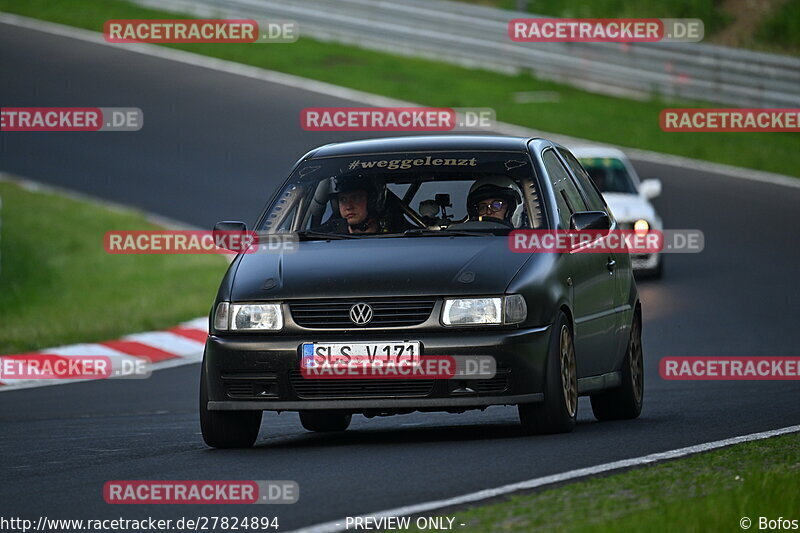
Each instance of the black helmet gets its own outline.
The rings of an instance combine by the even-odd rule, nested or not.
[[[467,210],[470,218],[478,218],[478,202],[491,198],[499,198],[506,201],[509,205],[505,215],[505,220],[515,227],[519,225],[522,209],[522,199],[520,191],[518,187],[510,178],[500,177],[494,178],[485,178],[478,180],[471,186],[467,200]]]
[[[357,175],[343,177],[337,176],[329,178],[330,188],[330,199],[334,213],[338,213],[338,195],[341,193],[346,193],[360,190],[364,190],[367,194],[367,207],[369,215],[375,217],[382,215],[384,213],[387,199],[387,189],[384,183],[377,178],[367,177]]]

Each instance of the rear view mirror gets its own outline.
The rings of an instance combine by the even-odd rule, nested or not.
[[[648,179],[641,182],[639,187],[639,191],[642,196],[648,199],[652,199],[660,195],[662,190],[662,185],[660,180],[656,179]]]
[[[215,243],[223,244],[223,247],[232,251],[238,252],[242,251],[240,248],[238,251],[225,243],[233,244],[233,240],[228,237],[234,232],[243,236],[247,232],[247,228],[245,222],[235,221],[220,221],[215,224],[213,230],[212,235]]]
[[[610,230],[610,220],[607,214],[601,211],[587,211],[573,214],[570,219],[570,230]]]

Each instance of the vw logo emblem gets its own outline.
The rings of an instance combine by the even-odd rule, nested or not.
[[[357,303],[350,308],[349,315],[352,322],[358,325],[364,325],[370,322],[373,317],[373,309],[368,303]]]

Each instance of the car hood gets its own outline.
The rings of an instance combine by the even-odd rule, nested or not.
[[[618,222],[632,222],[641,219],[645,219],[652,223],[658,219],[654,208],[648,200],[636,194],[610,193],[604,193],[603,196]]]
[[[304,241],[293,251],[245,254],[240,257],[231,292],[231,301],[255,301],[279,299],[327,298],[364,296],[471,295],[502,294],[530,254],[514,253],[509,250],[507,237],[498,236],[476,237],[429,237],[323,241]]]

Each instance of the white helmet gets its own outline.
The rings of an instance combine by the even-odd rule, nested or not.
[[[500,198],[506,200],[511,204],[506,212],[505,220],[516,228],[520,226],[523,212],[523,204],[521,191],[514,181],[506,177],[499,176],[495,177],[482,178],[476,181],[470,188],[467,200],[467,210],[470,218],[477,218],[478,214],[477,204],[482,200],[490,198]]]

